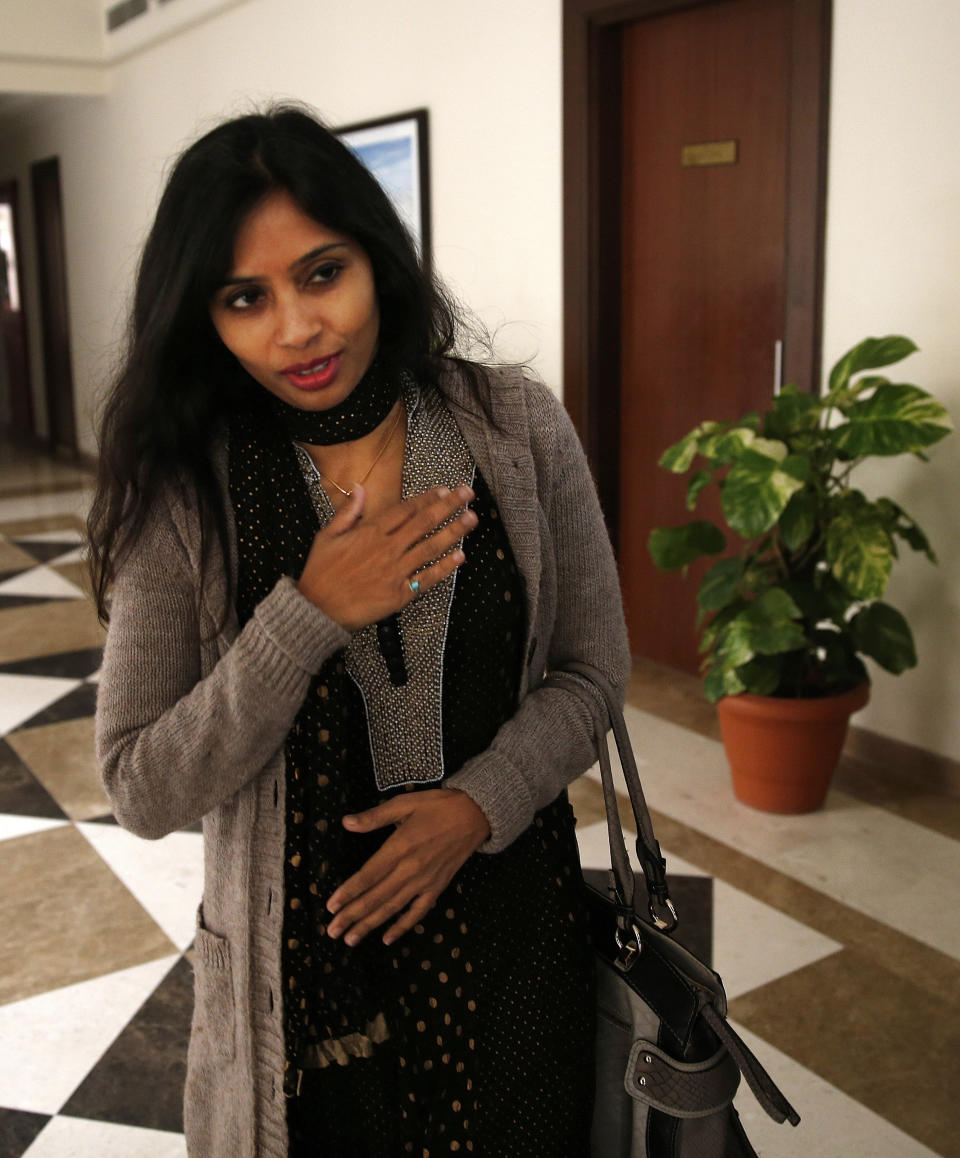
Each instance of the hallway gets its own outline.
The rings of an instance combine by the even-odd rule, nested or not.
[[[904,770],[846,757],[824,812],[785,818],[753,812],[734,801],[712,710],[690,677],[638,663],[626,712],[686,937],[712,956],[729,994],[731,1019],[804,1118],[798,1130],[770,1123],[744,1086],[736,1103],[762,1158],[960,1158],[954,1119],[960,1027],[960,784],[930,788]],[[142,842],[115,825],[92,756],[93,715],[103,634],[88,596],[80,545],[90,477],[79,469],[0,444],[0,880],[0,1158],[184,1158],[180,1103],[192,998],[191,943],[202,878],[200,828]],[[571,788],[584,864],[605,863],[606,836],[596,772],[590,772]]]

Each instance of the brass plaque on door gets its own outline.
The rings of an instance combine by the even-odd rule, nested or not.
[[[683,167],[710,166],[736,164],[738,159],[738,143],[737,139],[699,143],[682,146],[681,163]]]

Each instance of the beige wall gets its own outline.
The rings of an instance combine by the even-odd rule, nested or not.
[[[531,357],[546,379],[559,387],[562,350],[560,0],[413,0],[329,5],[310,0],[252,0],[116,66],[112,92],[104,98],[58,100],[0,126],[0,176],[19,176],[26,190],[29,161],[53,153],[61,155],[69,252],[70,297],[81,439],[92,450],[90,415],[118,342],[127,289],[168,156],[219,117],[270,96],[291,94],[314,104],[335,124],[423,105],[430,107],[435,255],[439,271],[491,327],[501,326],[498,346],[505,356]],[[836,0],[827,263],[825,346],[829,361],[867,333],[904,332],[915,338],[924,351],[906,364],[910,379],[935,391],[960,418],[960,339],[956,289],[960,234],[960,163],[955,146],[956,110],[960,105],[960,6],[950,0]],[[954,511],[960,436],[934,451],[933,465],[891,461],[860,479],[867,490],[880,486],[927,526],[942,558],[939,570],[912,558],[902,566],[889,594],[916,626],[922,666],[899,680],[881,673],[862,722],[880,731],[960,758],[960,719],[953,689],[960,684],[959,552]],[[41,360],[34,336],[34,366]]]
[[[960,424],[960,151],[957,146],[960,103],[960,6],[953,0],[835,0],[834,50],[826,259],[825,348],[827,365],[863,335],[896,332],[912,337],[921,350],[896,369],[897,380],[911,381],[936,394]],[[960,433],[934,449],[930,465],[906,457],[868,465],[854,479],[867,493],[889,494],[926,528],[941,560],[937,569],[920,557],[904,558],[891,583],[887,598],[904,612],[916,632],[920,667],[896,679],[879,671],[874,681],[873,702],[857,720],[865,726],[956,757],[960,756],[960,516]]]

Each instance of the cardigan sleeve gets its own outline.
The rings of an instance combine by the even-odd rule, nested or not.
[[[204,678],[201,669],[202,647],[217,647],[216,628],[202,611],[199,576],[169,508],[159,501],[134,553],[125,561],[115,582],[96,712],[96,749],[105,789],[119,824],[140,836],[154,840],[192,823],[233,795],[264,767],[282,745],[312,678],[327,657],[348,644],[349,634],[305,599],[289,578],[281,578]]]
[[[578,436],[563,406],[544,386],[528,384],[532,448],[537,465],[541,499],[556,562],[556,610],[546,656],[548,673],[562,671],[568,661],[586,662],[601,670],[623,701],[631,663],[616,566],[592,476]],[[578,693],[553,686],[532,689],[509,720],[498,731],[491,746],[443,782],[445,787],[462,790],[475,801],[487,817],[492,834],[480,851],[492,853],[503,849],[531,824],[535,815],[596,760],[592,714]]]

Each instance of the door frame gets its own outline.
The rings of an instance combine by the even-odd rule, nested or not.
[[[77,438],[75,385],[73,376],[70,313],[66,267],[66,241],[59,155],[32,162],[30,167],[36,246],[36,265],[38,277],[49,449],[56,455],[73,461],[79,457]],[[53,217],[45,211],[49,205]]]
[[[620,442],[619,427],[620,337],[620,138],[621,134],[620,33],[623,25],[646,17],[722,3],[728,0],[563,0],[563,159],[564,401],[581,438],[594,471],[609,530],[616,548],[619,530]],[[820,387],[823,281],[832,0],[791,0],[792,18],[787,193],[786,260],[783,379],[815,392]]]
[[[21,349],[23,377],[15,379],[11,375],[11,418],[8,436],[26,440],[34,439],[36,434],[25,293],[23,272],[24,266],[21,236],[19,190],[17,180],[12,178],[0,180],[0,202],[11,205],[16,270],[19,292],[19,302],[18,339]]]

